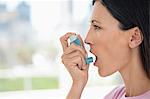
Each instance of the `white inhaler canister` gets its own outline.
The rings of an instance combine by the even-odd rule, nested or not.
[[[77,35],[75,34],[76,35],[72,35],[69,37],[70,43],[70,44],[75,43],[77,45],[81,46],[82,47],[81,43]],[[85,60],[86,64],[89,64],[93,62],[93,57],[89,57],[85,58]]]

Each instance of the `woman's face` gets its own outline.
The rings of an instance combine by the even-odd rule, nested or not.
[[[96,1],[94,5],[94,7],[91,20],[91,25],[85,40],[86,41],[84,42],[89,44],[91,48],[91,52],[96,56],[96,62],[93,64],[98,67],[99,74],[102,76],[106,76],[110,75],[115,72],[119,70],[120,70],[127,65],[130,59],[130,50],[128,44],[128,37],[126,31],[124,31],[119,28],[119,23],[108,11],[99,1]]]

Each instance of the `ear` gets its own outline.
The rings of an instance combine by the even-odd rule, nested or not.
[[[142,42],[143,40],[143,36],[140,29],[137,27],[135,27],[129,30],[130,34],[130,35],[129,39],[130,37],[129,42],[129,47],[131,48],[135,48],[139,46]]]

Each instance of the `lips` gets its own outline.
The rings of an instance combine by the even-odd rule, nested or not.
[[[97,57],[95,53],[91,50],[90,51],[96,58],[97,60]]]
[[[93,55],[94,54],[91,48],[90,51]]]
[[[96,63],[98,58],[95,53],[91,50],[89,51],[95,56],[95,60],[94,65]]]

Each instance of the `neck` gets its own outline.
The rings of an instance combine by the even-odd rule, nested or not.
[[[121,73],[123,80],[125,84],[126,92],[126,96],[137,96],[142,94],[150,90],[150,78],[149,80],[144,70],[143,71],[143,66],[140,58],[140,57],[136,55],[138,54],[132,56],[135,56],[131,58],[132,60],[123,68],[119,71]]]

